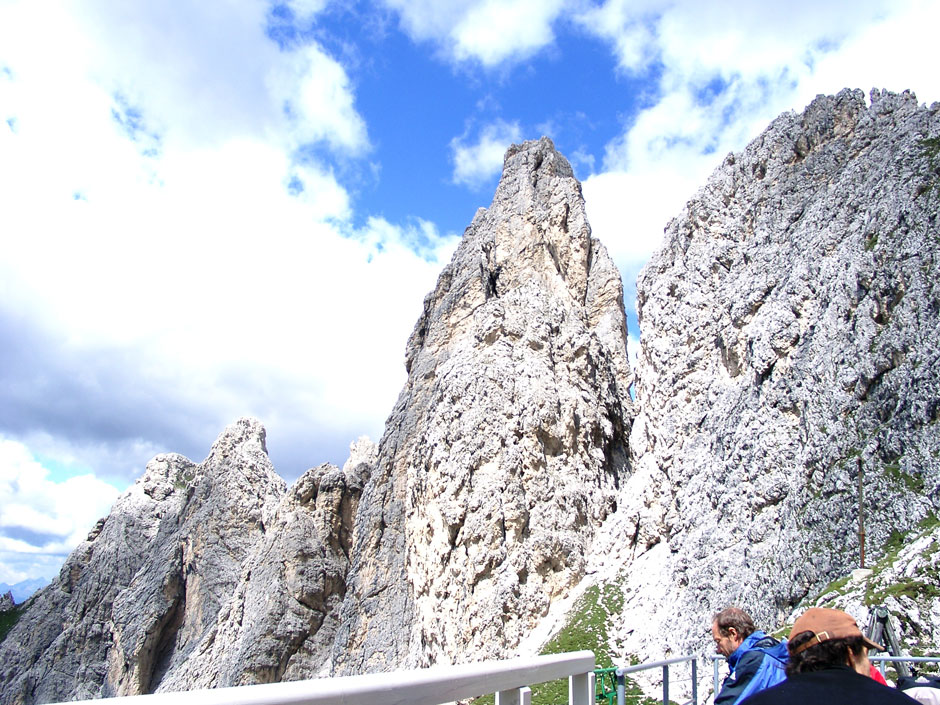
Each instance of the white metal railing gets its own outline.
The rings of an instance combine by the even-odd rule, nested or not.
[[[616,689],[617,705],[625,705],[625,675],[655,668],[662,668],[662,701],[664,705],[669,705],[669,666],[687,662],[691,662],[691,705],[697,705],[697,656],[686,655],[659,661],[645,663],[633,666],[616,668]]]
[[[884,677],[887,662],[893,662],[899,673],[901,668],[904,668],[906,663],[936,663],[940,664],[940,656],[925,657],[901,656],[878,656],[869,656],[870,661],[879,665],[879,669]]]
[[[884,677],[887,663],[891,662],[896,664],[896,668],[900,669],[904,667],[906,663],[936,663],[940,664],[940,656],[923,657],[880,655],[869,655],[870,662],[876,664]],[[719,663],[726,660],[724,656],[720,655],[713,655],[713,679],[714,683],[713,696],[719,692]]]
[[[179,692],[169,692],[120,698],[121,705],[264,705],[433,705],[495,693],[497,705],[528,705],[531,693],[527,686],[567,677],[569,681],[569,705],[592,705],[594,698],[594,680],[595,656],[590,650],[562,654],[385,673]],[[102,705],[102,700],[85,700],[77,705]]]

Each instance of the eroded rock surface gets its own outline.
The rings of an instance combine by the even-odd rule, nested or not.
[[[328,463],[312,469],[301,476],[282,499],[265,534],[243,565],[240,578],[231,600],[220,610],[217,623],[187,661],[161,684],[160,690],[182,690],[303,679],[328,674],[330,653],[340,606],[345,596],[354,518],[361,492],[374,464],[375,446],[365,439],[360,439],[342,470]]]
[[[337,672],[352,673],[496,657],[508,654],[556,600],[581,579],[594,533],[615,505],[616,488],[628,471],[626,440],[630,422],[629,369],[620,277],[602,244],[591,237],[579,185],[567,161],[544,139],[510,148],[491,208],[479,210],[425,306],[406,349],[408,380],[387,423],[374,474],[361,499],[349,592],[334,652]]]
[[[630,440],[635,472],[625,492],[627,600],[617,642],[623,653],[657,654],[666,651],[708,650],[707,625],[712,612],[730,603],[744,605],[762,625],[780,624],[794,605],[858,563],[860,470],[869,552],[875,559],[892,531],[907,531],[940,507],[940,281],[937,174],[922,150],[921,139],[940,133],[940,106],[921,108],[913,95],[873,92],[870,106],[860,91],[844,91],[837,96],[819,97],[801,114],[784,114],[740,154],[730,155],[667,229],[664,246],[645,267],[637,285],[642,344],[636,369],[637,415]]]
[[[0,702],[31,703],[152,692],[168,672],[182,664],[216,620],[217,613],[236,587],[242,561],[273,519],[277,503],[285,490],[283,480],[273,471],[264,446],[264,429],[256,422],[244,418],[226,429],[203,462],[196,464],[177,454],[160,455],[150,462],[144,475],[122,496],[65,563],[57,580],[41,591],[0,647]]]

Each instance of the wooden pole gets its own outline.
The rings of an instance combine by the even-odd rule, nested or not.
[[[865,538],[864,509],[864,487],[863,482],[864,476],[861,456],[856,456],[858,473],[858,496],[859,508],[858,512],[859,520],[859,524],[860,568],[865,569]]]

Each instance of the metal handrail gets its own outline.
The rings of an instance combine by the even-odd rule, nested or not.
[[[869,660],[874,663],[880,663],[879,669],[883,677],[885,674],[885,666],[886,662],[935,663],[940,663],[940,656],[926,657],[897,656],[887,655],[883,656],[875,655],[870,655]],[[717,654],[712,656],[713,662],[713,679],[714,683],[713,690],[714,695],[718,693],[718,684],[719,676],[718,674],[719,662],[727,659],[722,655]]]
[[[940,664],[940,656],[924,657],[902,656],[892,656],[869,656],[869,660],[873,662],[880,662],[879,669],[884,677],[885,673],[885,666],[886,662],[915,663],[936,663]]]
[[[595,655],[590,650],[562,654],[394,672],[179,692],[169,692],[120,698],[121,705],[310,705],[436,705],[495,693],[497,705],[527,703],[531,695],[528,685],[569,677],[569,702],[573,705],[592,705],[594,696],[594,679]],[[77,705],[102,705],[102,700],[85,700]]]
[[[663,668],[663,696],[662,701],[664,705],[669,705],[669,666],[680,663],[691,662],[692,705],[697,705],[697,667],[698,657],[690,655],[625,667],[616,668],[617,690],[617,705],[625,705],[625,676],[628,674],[659,667]]]

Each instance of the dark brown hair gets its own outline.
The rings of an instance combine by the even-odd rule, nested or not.
[[[813,631],[805,631],[791,637],[788,643],[788,648],[790,655],[785,674],[789,677],[795,674],[821,670],[835,666],[847,666],[850,662],[850,652],[857,657],[863,653],[867,648],[863,637],[857,636],[827,640],[809,647],[799,653],[794,654],[794,651],[811,640],[816,639]]]

